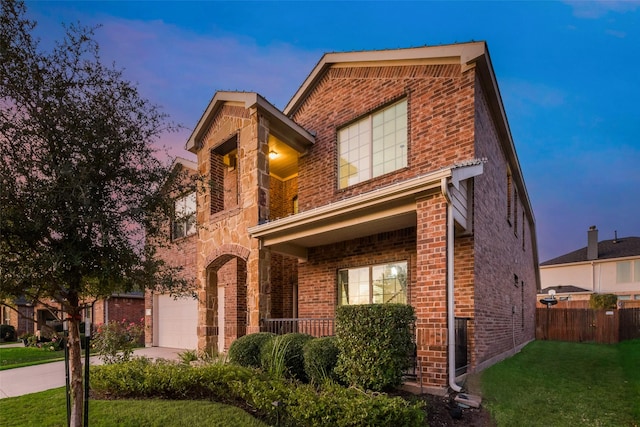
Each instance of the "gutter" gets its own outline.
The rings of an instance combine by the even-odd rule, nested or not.
[[[454,302],[454,229],[453,206],[448,189],[448,180],[445,178],[441,178],[441,191],[447,202],[447,263],[447,310],[448,350],[448,379],[449,385],[456,393],[463,390],[455,381],[455,325]]]

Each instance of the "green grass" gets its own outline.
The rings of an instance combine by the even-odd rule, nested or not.
[[[34,347],[0,347],[0,370],[2,370],[28,366],[60,360],[64,360],[64,351],[49,351]]]
[[[535,341],[524,348],[522,352],[486,370],[481,377],[484,406],[488,408],[499,426],[575,426],[579,425],[596,426],[637,426],[640,421],[640,339],[613,345],[574,343],[547,341]]]
[[[179,426],[198,427],[202,426],[259,427],[266,425],[242,410],[232,406],[206,401],[135,400],[89,400],[89,423],[92,427],[131,426]],[[0,400],[0,418],[3,426],[20,426],[57,427],[66,425],[66,411],[65,388],[58,388],[53,390]]]

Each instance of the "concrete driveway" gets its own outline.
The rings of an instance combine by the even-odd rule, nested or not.
[[[0,399],[9,397],[13,397],[65,386],[65,366],[64,361],[60,361],[31,366],[0,371]],[[160,358],[171,360],[179,360],[179,353],[186,350],[181,349],[158,347],[137,348],[133,353],[137,356],[145,356],[154,359]],[[93,355],[90,360],[90,364],[95,365],[101,364],[100,359]]]

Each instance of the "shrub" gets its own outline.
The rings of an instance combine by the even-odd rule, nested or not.
[[[336,372],[349,384],[365,389],[377,391],[399,385],[402,379],[402,372],[408,368],[408,356],[413,345],[411,327],[415,319],[413,307],[401,304],[373,304],[369,305],[339,306],[336,312],[336,335],[339,352]]]
[[[198,360],[198,354],[197,350],[186,350],[182,352],[177,353],[179,358],[180,358],[182,362],[186,364],[190,364],[190,363]]]
[[[91,389],[95,396],[113,398],[159,398],[182,399],[206,399],[253,408],[256,413],[273,424],[285,426],[381,426],[385,425],[406,426],[425,426],[424,412],[420,403],[410,403],[398,397],[391,397],[378,393],[366,393],[354,388],[344,388],[332,382],[326,382],[318,389],[312,386],[268,377],[252,369],[230,364],[218,364],[193,367],[181,363],[162,361],[153,362],[144,358],[136,358],[120,364],[91,366]]]
[[[116,321],[111,321],[105,324],[99,325],[93,338],[91,344],[105,364],[120,363],[130,360],[133,353],[133,349],[139,346],[139,341],[144,335],[144,330],[141,324],[124,320],[120,322]]]
[[[64,349],[65,340],[63,336],[56,333],[49,339],[39,341],[35,345],[47,351],[59,351]]]
[[[321,384],[328,379],[337,380],[334,370],[337,363],[338,354],[337,341],[336,337],[322,337],[310,340],[305,343],[303,349],[305,372],[310,381],[317,384]]]
[[[308,380],[305,372],[303,348],[306,342],[313,339],[311,335],[300,333],[290,333],[284,335],[276,336],[268,340],[264,345],[261,352],[261,366],[264,371],[276,376],[283,376],[289,378],[294,378],[303,382]]]
[[[325,382],[323,386],[318,390],[310,386],[301,385],[292,390],[287,401],[284,406],[285,418],[290,425],[311,426],[393,426],[422,426],[426,425],[425,415],[422,404],[418,402],[410,403],[399,397],[390,397],[385,394],[366,392],[353,388],[345,388],[330,382]]]
[[[232,343],[228,351],[228,356],[230,361],[244,367],[249,367],[260,368],[261,364],[260,360],[261,350],[266,341],[275,336],[275,334],[267,332],[260,332],[257,333],[246,335],[239,338]]]
[[[589,304],[590,308],[597,309],[615,309],[617,306],[617,296],[614,294],[591,294]]]
[[[155,397],[173,399],[209,399],[224,402],[233,400],[231,384],[244,383],[256,375],[256,371],[235,365],[212,364],[195,367],[171,361],[160,361],[153,362],[146,358],[138,357],[124,363],[96,366],[91,366],[91,388],[93,392],[102,397],[121,398],[150,398]]]
[[[14,326],[6,324],[1,324],[0,327],[0,340],[2,340],[6,342],[12,342],[17,340],[16,331]]]

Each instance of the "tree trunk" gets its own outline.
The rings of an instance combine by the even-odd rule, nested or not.
[[[84,394],[83,393],[83,375],[79,326],[80,322],[78,314],[69,318],[69,334],[68,338],[69,354],[69,359],[71,398],[71,412],[70,427],[81,427],[83,419],[82,415]],[[89,349],[84,350],[89,352]]]

